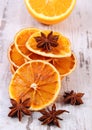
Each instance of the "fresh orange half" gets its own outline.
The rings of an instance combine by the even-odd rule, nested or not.
[[[72,11],[76,2],[76,0],[25,0],[25,3],[28,10],[30,14],[40,22],[46,24],[54,24],[59,22],[65,19]]]
[[[64,36],[58,32],[53,32],[52,36],[53,35],[54,36],[58,36],[58,40],[57,41],[58,45],[57,46],[52,48],[52,50],[47,52],[46,50],[43,50],[43,48],[38,48],[38,43],[35,39],[37,36],[38,39],[42,37],[42,32],[47,38],[48,36],[49,35],[51,31],[49,30],[44,30],[46,31],[41,31],[37,32],[32,35],[31,35],[26,44],[26,47],[31,51],[34,53],[47,57],[59,58],[66,57],[70,56],[71,54],[71,45],[69,39]],[[43,38],[41,39],[42,41],[43,43]]]
[[[71,74],[74,69],[75,71],[76,63],[76,58],[73,52],[70,57],[66,57],[58,59],[59,58],[52,58],[50,62],[50,63],[54,65],[59,72],[61,76],[61,78],[66,76],[70,74],[70,72]]]
[[[8,57],[11,64],[17,68],[27,61],[17,50],[14,44],[15,43],[12,43],[9,48],[8,53]]]
[[[44,108],[54,102],[54,101],[57,97],[58,94],[60,90],[61,84],[60,77],[59,73],[54,66],[49,63],[45,61],[39,60],[35,60],[28,62],[24,64],[20,67],[17,70],[14,74],[11,81],[9,86],[9,90],[10,98],[12,98],[18,101],[19,101],[20,97],[23,100],[30,98],[30,109],[35,110],[39,110]]]
[[[16,48],[21,55],[27,59],[30,60],[30,57],[32,53],[26,48],[26,43],[30,36],[34,33],[39,31],[39,29],[35,28],[27,28],[20,30],[16,35],[14,39],[14,41]]]

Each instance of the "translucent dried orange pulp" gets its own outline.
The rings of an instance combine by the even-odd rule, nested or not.
[[[53,32],[53,36],[59,36],[57,41],[58,45],[57,46],[52,48],[52,50],[48,52],[42,49],[43,48],[38,48],[37,44],[38,46],[38,44],[36,40],[35,41],[35,37],[39,37],[37,38],[41,37],[41,35],[42,33],[46,35],[47,37],[49,35],[51,31],[49,30],[44,30],[46,31],[41,31],[37,32],[30,36],[30,37],[26,43],[26,48],[27,46],[28,50],[32,51],[34,53],[38,54],[42,56],[48,57],[59,58],[71,56],[71,45],[69,39],[64,36],[58,32]]]
[[[32,53],[26,48],[26,43],[30,36],[34,33],[40,31],[39,29],[35,28],[25,28],[21,30],[15,35],[14,41],[15,45],[15,46],[19,53],[24,57],[29,60],[30,60],[30,57]]]
[[[13,75],[15,72],[18,68],[15,66],[11,64],[10,67],[10,69]]]
[[[56,66],[56,68],[59,72],[61,76],[61,78],[66,76],[70,74],[70,72],[71,74],[74,69],[75,71],[76,63],[76,58],[74,54],[73,52],[72,55],[69,57],[59,58],[61,59],[57,58],[58,59],[52,58],[50,62],[49,60],[50,63],[54,65],[55,68]]]
[[[14,44],[15,43],[12,43],[9,48],[8,53],[8,57],[11,64],[17,68],[27,61],[17,50]]]
[[[28,10],[30,14],[40,22],[46,24],[54,24],[59,22],[65,19],[70,14],[74,7],[76,2],[76,0],[25,0],[25,3]]]
[[[10,97],[18,101],[19,101],[20,97],[23,100],[30,98],[30,109],[35,110],[39,110],[44,108],[54,102],[60,90],[61,84],[60,77],[59,73],[54,66],[47,62],[40,60],[34,60],[29,62],[28,62],[24,64],[20,67],[17,70],[14,74],[10,83],[9,87],[9,91]]]

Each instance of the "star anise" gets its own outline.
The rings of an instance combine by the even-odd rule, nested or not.
[[[12,106],[8,108],[12,109],[11,110],[8,115],[10,117],[18,117],[19,121],[21,121],[23,114],[27,115],[31,115],[31,111],[27,109],[30,107],[29,103],[30,99],[29,98],[27,99],[22,102],[21,98],[18,103],[16,100],[12,99],[10,99]]]
[[[53,31],[51,31],[47,36],[42,32],[41,31],[41,36],[34,37],[37,43],[38,43],[37,46],[38,48],[42,48],[44,50],[48,51],[48,52],[52,50],[52,47],[57,47],[58,45],[57,40],[58,42],[59,35],[53,35]]]
[[[40,113],[44,115],[40,117],[39,120],[43,122],[42,125],[46,125],[44,124],[51,125],[57,125],[55,126],[60,127],[58,119],[59,120],[64,120],[61,118],[57,116],[65,112],[70,113],[68,111],[64,110],[56,110],[56,106],[57,105],[53,104],[51,111],[48,107],[46,111],[46,109],[40,110]]]
[[[77,93],[72,90],[73,91],[67,92],[65,92],[63,96],[64,98],[64,103],[74,105],[78,105],[83,104],[83,102],[81,98],[83,97],[84,93]]]

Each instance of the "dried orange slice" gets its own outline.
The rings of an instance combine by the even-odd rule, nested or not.
[[[17,50],[14,44],[15,43],[12,43],[9,48],[8,53],[8,57],[11,64],[17,68],[27,61]]]
[[[41,31],[37,32],[32,35],[31,35],[26,44],[26,47],[31,51],[34,53],[47,57],[60,58],[64,57],[68,56],[67,57],[71,55],[71,52],[70,43],[69,39],[57,32],[53,32],[49,30],[44,30],[46,31]]]
[[[72,55],[69,57],[59,58],[61,59],[57,58],[52,58],[50,62],[50,63],[54,65],[59,72],[61,76],[61,78],[66,76],[70,74],[70,72],[71,74],[74,69],[75,71],[76,63],[76,58],[73,52]]]
[[[28,10],[30,14],[40,22],[46,24],[53,24],[58,23],[58,22],[63,20],[67,17],[69,16],[69,15],[72,11],[76,2],[76,0],[25,0],[25,3]]]
[[[25,47],[27,46],[25,46],[27,41],[32,34],[39,31],[39,29],[35,28],[26,28],[21,30],[16,34],[16,35],[14,39],[14,41],[16,48],[21,55],[27,59],[30,60],[30,57],[32,53]]]
[[[30,109],[34,110],[38,110],[42,109],[47,106],[51,104],[56,98],[60,90],[61,84],[60,77],[59,73],[54,66],[49,63],[45,61],[39,60],[33,60],[24,64],[20,67],[19,68],[14,74],[10,83],[9,90],[10,97],[18,101],[21,97],[23,101],[28,98],[32,99],[30,101]]]

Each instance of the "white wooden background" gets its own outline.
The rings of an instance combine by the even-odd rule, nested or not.
[[[64,21],[58,24],[49,26],[43,25],[39,23],[30,16],[24,4],[24,0],[0,0],[0,130],[92,130],[92,0],[77,0],[76,6],[74,10],[70,16]],[[58,108],[69,110],[70,112],[71,113],[67,114],[66,113],[62,115],[63,121],[60,121],[61,128],[45,126],[40,125],[41,122],[36,119],[42,115],[39,113],[35,113],[30,117],[23,117],[22,122],[19,122],[18,119],[12,119],[7,116],[9,109],[10,104],[8,90],[8,86],[11,79],[11,75],[9,63],[7,56],[7,50],[9,46],[13,40],[15,33],[20,29],[26,27],[35,27],[43,29],[49,29],[60,32],[67,36],[71,40],[72,44],[72,49],[75,53],[77,57],[77,67],[75,71],[70,75],[63,80],[62,85],[62,89],[60,94],[62,95],[63,92],[67,90],[74,90],[77,92],[83,92],[86,94],[83,98],[84,104],[76,107],[74,106],[68,105],[64,105],[60,102],[60,98],[58,98],[57,103]]]

